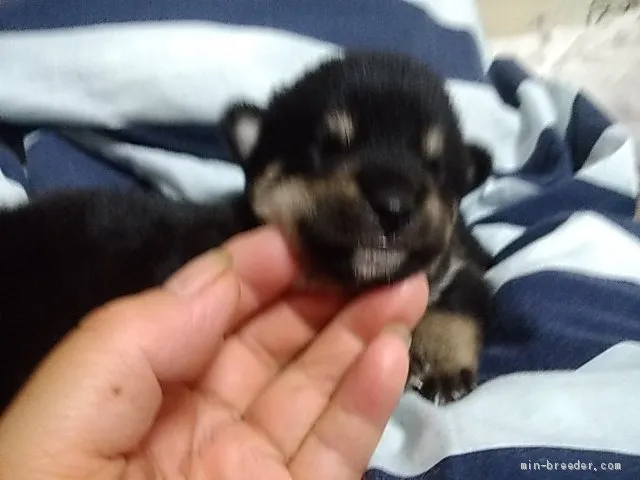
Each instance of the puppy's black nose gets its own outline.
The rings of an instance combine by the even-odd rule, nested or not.
[[[408,222],[415,207],[415,202],[414,195],[410,192],[404,191],[400,188],[387,188],[383,189],[376,189],[368,194],[368,200],[371,206],[378,216],[383,229],[387,232],[392,232],[400,228]]]

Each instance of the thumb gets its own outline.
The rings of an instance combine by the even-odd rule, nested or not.
[[[4,442],[11,442],[10,449],[16,461],[25,462],[32,454],[54,458],[59,466],[62,456],[76,463],[80,454],[103,458],[112,457],[133,449],[151,427],[162,402],[161,383],[189,381],[196,378],[212,359],[216,348],[233,316],[239,297],[239,281],[231,272],[231,256],[220,251],[213,251],[193,260],[174,275],[163,288],[150,290],[114,301],[94,311],[50,353],[0,420],[0,452],[6,452]]]

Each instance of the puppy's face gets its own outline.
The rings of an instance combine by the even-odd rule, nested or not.
[[[460,198],[477,184],[476,175],[477,167],[463,142],[447,97],[439,80],[424,67],[402,57],[379,55],[353,55],[323,65],[305,76],[290,88],[276,95],[264,110],[252,105],[239,104],[229,110],[224,123],[225,134],[236,160],[244,166],[247,180],[247,191],[254,213],[265,223],[276,224],[288,235],[313,273],[348,287],[360,288],[398,280],[428,266],[437,259],[449,244]]]

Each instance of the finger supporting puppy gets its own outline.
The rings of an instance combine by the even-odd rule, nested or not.
[[[367,343],[371,342],[385,327],[392,324],[397,320],[411,330],[415,327],[427,308],[428,286],[424,275],[418,274],[392,286],[379,287],[358,297],[346,307],[342,314],[343,319],[346,327],[352,330]]]
[[[200,380],[198,389],[214,401],[216,399],[234,410],[238,415],[242,414],[261,392],[297,354],[303,351],[319,332],[337,312],[343,303],[341,298],[329,295],[317,296],[307,294],[294,296],[275,304],[255,317],[251,322],[227,338],[216,359]]]
[[[365,471],[387,423],[402,393],[408,369],[408,346],[404,332],[405,328],[395,329],[387,328],[377,337],[350,369],[326,409],[322,414],[290,463],[290,471],[293,477],[302,472],[314,472],[314,479],[332,478],[360,479]]]
[[[204,253],[186,264],[165,282],[165,288],[173,293],[186,299],[194,299],[199,295],[212,283],[232,267],[233,258],[229,252],[221,248]]]
[[[425,310],[427,290],[424,277],[418,276],[394,286],[376,290],[357,298],[343,309],[336,317],[294,361],[288,365],[248,408],[243,418],[266,433],[271,441],[281,452],[286,462],[293,455],[328,404],[345,374],[371,342],[390,324],[403,325],[407,330],[411,330]],[[406,373],[400,381],[406,381]]]
[[[223,247],[233,256],[233,269],[241,281],[241,296],[238,308],[238,327],[249,317],[264,308],[287,291],[299,276],[299,266],[293,252],[282,233],[272,226],[264,226],[236,236]]]

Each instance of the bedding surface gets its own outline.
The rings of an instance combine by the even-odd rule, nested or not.
[[[347,48],[379,48],[412,54],[445,76],[466,137],[490,150],[494,161],[493,176],[463,201],[463,213],[478,239],[496,257],[497,263],[486,275],[495,291],[496,309],[482,361],[480,387],[463,400],[440,408],[409,392],[402,398],[373,457],[366,478],[383,480],[401,478],[457,480],[475,479],[510,480],[530,478],[612,478],[634,480],[640,477],[640,286],[640,224],[632,220],[639,182],[633,140],[627,128],[611,119],[578,90],[528,74],[515,61],[490,57],[473,0],[360,0],[196,1],[116,2],[105,0],[58,0],[54,11],[43,0],[0,2],[0,139],[0,203],[7,209],[47,190],[94,186],[158,190],[169,197],[208,201],[243,186],[242,172],[229,162],[215,126],[226,105],[242,97],[263,105],[271,92],[328,56],[339,55]]]

